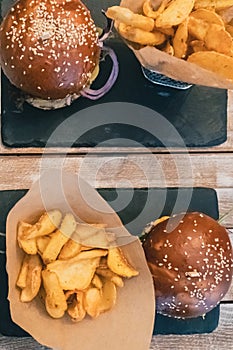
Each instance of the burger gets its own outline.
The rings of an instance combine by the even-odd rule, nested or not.
[[[176,318],[192,318],[203,316],[217,306],[227,292],[231,284],[233,269],[233,256],[231,243],[227,230],[212,218],[202,213],[196,212],[182,213],[164,219],[150,226],[149,231],[145,236],[143,246],[148,264],[153,278],[155,289],[157,312],[163,315]]]
[[[94,91],[88,88],[98,75],[100,56],[103,49],[103,42],[100,38],[98,29],[95,24],[87,7],[80,0],[18,0],[3,20],[0,27],[0,63],[4,73],[11,83],[23,92],[27,101],[38,107],[45,108],[56,108],[68,105],[75,99],[81,95],[95,99],[100,97],[109,90],[117,76],[116,63],[114,67],[115,71],[105,89]]]

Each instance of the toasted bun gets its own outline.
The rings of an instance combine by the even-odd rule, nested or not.
[[[3,21],[0,28],[0,63],[5,74],[11,82],[14,85],[29,95],[44,99],[61,99],[69,95],[78,94],[84,87],[89,85],[92,73],[99,62],[100,48],[98,42],[98,33],[95,25],[87,8],[78,0],[19,0],[11,9]]]
[[[153,277],[155,287],[157,311],[164,315],[179,318],[190,318],[204,315],[211,310],[219,303],[230,287],[232,276],[233,267],[232,262],[232,247],[227,230],[215,220],[206,215],[196,212],[184,214],[180,214],[172,217],[164,221],[153,227],[146,237],[143,246],[148,264]]]

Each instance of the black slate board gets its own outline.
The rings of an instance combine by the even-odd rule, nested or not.
[[[146,224],[158,216],[170,214],[178,198],[179,198],[176,208],[177,212],[185,210],[193,211],[197,210],[211,216],[216,219],[218,218],[218,204],[215,190],[204,188],[196,188],[192,189],[186,188],[167,188],[133,189],[133,194],[131,189],[115,189],[99,189],[98,191],[101,195],[116,211],[130,232],[139,236]],[[213,331],[218,326],[219,314],[219,306],[207,314],[205,320],[201,317],[188,320],[178,320],[162,316],[157,314],[155,323],[154,334],[183,334],[206,333]],[[0,333],[9,336],[27,336],[27,333],[11,321],[9,310],[9,304],[7,298],[8,285],[7,284],[7,275],[5,267],[6,259],[5,254],[0,253],[0,260]],[[0,191],[0,232],[5,232],[5,227],[7,215],[10,210],[19,199],[24,196],[27,190],[14,190],[10,191]],[[5,251],[5,239],[4,234],[0,236],[0,251]],[[132,194],[131,200],[125,208],[118,211],[117,207],[121,209],[126,200]],[[158,211],[157,207],[162,198],[164,202],[162,210]],[[187,207],[186,203],[190,193],[192,194],[189,206]],[[147,211],[142,211],[146,204]]]
[[[117,82],[107,95],[94,102],[82,97],[77,100],[70,106],[62,109],[50,111],[42,111],[25,103],[19,108],[18,101],[20,97],[20,91],[12,86],[3,73],[1,78],[2,92],[1,100],[2,108],[2,127],[1,131],[2,141],[5,146],[12,147],[94,147],[103,142],[105,146],[127,147],[132,144],[128,140],[136,141],[139,147],[171,147],[182,146],[196,147],[213,146],[223,143],[227,137],[227,90],[194,85],[189,90],[181,90],[155,85],[144,78],[140,65],[133,53],[122,41],[115,39],[109,39],[107,45],[112,47],[118,56],[120,70]],[[69,117],[89,107],[113,102],[137,104],[146,107],[161,114],[177,131],[183,141],[182,145],[167,132],[165,139],[165,144],[154,135],[145,130],[151,125],[144,125],[142,120],[142,127],[138,127],[136,121],[141,116],[135,116],[135,124],[122,106],[124,117],[124,123],[117,123],[117,108],[114,104],[107,109],[107,123],[102,126],[94,112],[84,117],[79,113],[75,118],[75,124],[69,123]],[[93,86],[98,88],[105,81],[111,66],[111,61],[107,57],[100,65],[101,71]],[[51,135],[65,120],[65,125],[58,137],[47,143]],[[88,131],[76,138],[81,127],[85,123],[88,127]],[[161,123],[156,126],[158,134],[162,127]]]

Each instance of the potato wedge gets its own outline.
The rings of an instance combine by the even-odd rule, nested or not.
[[[20,238],[25,239],[30,239],[46,235],[48,235],[54,231],[60,224],[62,217],[62,213],[58,210],[54,209],[54,210],[49,211],[42,214],[38,221],[33,225],[26,231],[24,231],[24,235]]]
[[[54,318],[61,318],[64,314],[67,309],[67,304],[65,295],[57,277],[56,273],[47,270],[43,270],[42,273],[43,284],[45,291],[46,294],[45,299],[45,303],[46,309],[50,316]]]
[[[214,51],[222,53],[229,55],[231,52],[232,43],[232,39],[231,34],[227,32],[223,26],[216,24],[212,24],[197,18],[190,16],[188,23],[188,30],[190,35],[199,40],[204,41],[205,45],[209,51]]]
[[[62,248],[60,253],[59,255],[59,259],[62,260],[66,260],[74,257],[81,251],[82,245],[82,244],[75,241],[71,238],[66,242]]]
[[[168,5],[164,11],[155,19],[156,27],[164,27],[164,28],[178,25],[181,23],[188,17],[192,10],[194,6],[195,1],[193,0],[173,0],[168,3]]]
[[[109,251],[107,258],[107,264],[110,270],[111,270],[115,273],[123,277],[127,277],[129,278],[135,276],[136,276],[140,273],[135,269],[133,268],[124,255],[121,249],[117,247],[113,247],[115,248],[110,248]]]
[[[117,292],[116,287],[114,283],[108,280],[107,279],[103,285],[101,298],[99,308],[100,312],[104,312],[109,310],[113,308],[116,303],[117,297]]]
[[[49,242],[51,238],[50,236],[41,236],[43,237],[38,237],[36,240],[37,247],[38,253],[42,256],[43,253]]]
[[[37,248],[36,239],[34,238],[30,239],[26,239],[22,238],[25,237],[25,232],[26,232],[33,226],[25,222],[21,221],[20,223],[19,221],[17,232],[17,239],[19,247],[23,249],[25,253],[30,254],[30,255],[37,254]]]
[[[174,56],[176,56],[178,58],[185,58],[187,53],[188,47],[188,34],[189,36],[188,29],[188,19],[186,19],[179,25],[174,36],[173,40]]]
[[[166,38],[165,34],[164,34],[159,31],[147,32],[139,28],[136,28],[132,26],[124,24],[125,23],[119,23],[118,28],[118,30],[121,36],[126,39],[133,42],[143,45],[147,45],[154,46],[162,44],[166,39]]]
[[[214,51],[200,51],[190,55],[188,58],[188,62],[196,64],[201,67],[203,68],[211,71],[218,74],[224,78],[233,79],[233,57],[228,56]]]
[[[27,277],[28,270],[29,264],[29,255],[25,255],[22,263],[21,267],[16,284],[18,287],[22,289],[26,287]]]
[[[205,44],[208,50],[210,51],[214,51],[228,55],[232,54],[231,53],[232,45],[232,38],[231,34],[226,31],[225,28],[216,24],[211,24],[209,27],[204,39]]]
[[[39,256],[37,255],[30,255],[24,264],[28,264],[27,268],[26,283],[25,287],[22,290],[20,296],[20,300],[23,302],[29,302],[33,300],[35,298],[39,291],[41,284],[41,278],[42,264]],[[22,268],[26,269],[26,265]]]
[[[51,236],[51,238],[43,253],[42,257],[45,264],[47,264],[53,261],[55,261],[64,245],[69,239],[74,232],[76,228],[76,221],[74,217],[71,213],[69,213],[64,216],[60,228],[54,232]]]
[[[78,322],[82,320],[83,320],[86,315],[86,311],[84,307],[84,292],[80,291],[77,291],[71,304],[69,305],[68,306],[67,312],[71,318],[73,322]]]
[[[191,13],[190,16],[195,18],[198,19],[202,20],[211,24],[216,24],[221,26],[224,27],[224,22],[220,15],[218,15],[215,11],[203,8],[199,8]]]
[[[220,10],[233,6],[233,0],[195,0],[194,8],[196,9],[201,8],[208,8],[208,9],[212,8],[218,10]]]
[[[105,13],[107,17],[112,19],[126,24],[126,25],[130,25],[136,28],[139,28],[145,31],[149,32],[153,30],[154,26],[154,20],[148,17],[144,16],[140,14],[136,14],[130,10],[130,9],[119,6],[111,6],[113,7],[109,7]]]
[[[93,288],[89,288],[85,291],[84,296],[84,307],[88,315],[94,318],[98,317],[101,311],[100,309],[101,297],[101,293],[99,289],[94,287]]]
[[[67,290],[72,290],[76,289],[79,290],[83,290],[87,288],[90,284],[92,280],[95,273],[96,267],[98,266],[100,258],[98,256],[97,258],[77,260],[74,260],[75,258],[68,260],[57,260],[47,265],[47,270],[56,273],[58,277],[62,289]]]

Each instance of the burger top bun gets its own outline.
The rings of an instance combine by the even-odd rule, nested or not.
[[[98,32],[87,8],[78,0],[19,0],[11,9],[6,16],[3,21],[0,28],[0,63],[5,74],[13,85],[30,95],[44,99],[59,99],[71,94],[78,94],[83,88],[89,84],[93,71],[98,65],[100,50],[98,43]]]
[[[231,284],[233,268],[232,259],[232,248],[228,233],[217,221],[208,216],[198,212],[191,212],[176,215],[154,226],[146,236],[143,246],[149,267],[153,277],[155,288],[157,311],[164,315],[177,318],[191,318],[204,315],[215,307],[221,300],[228,290]]]

